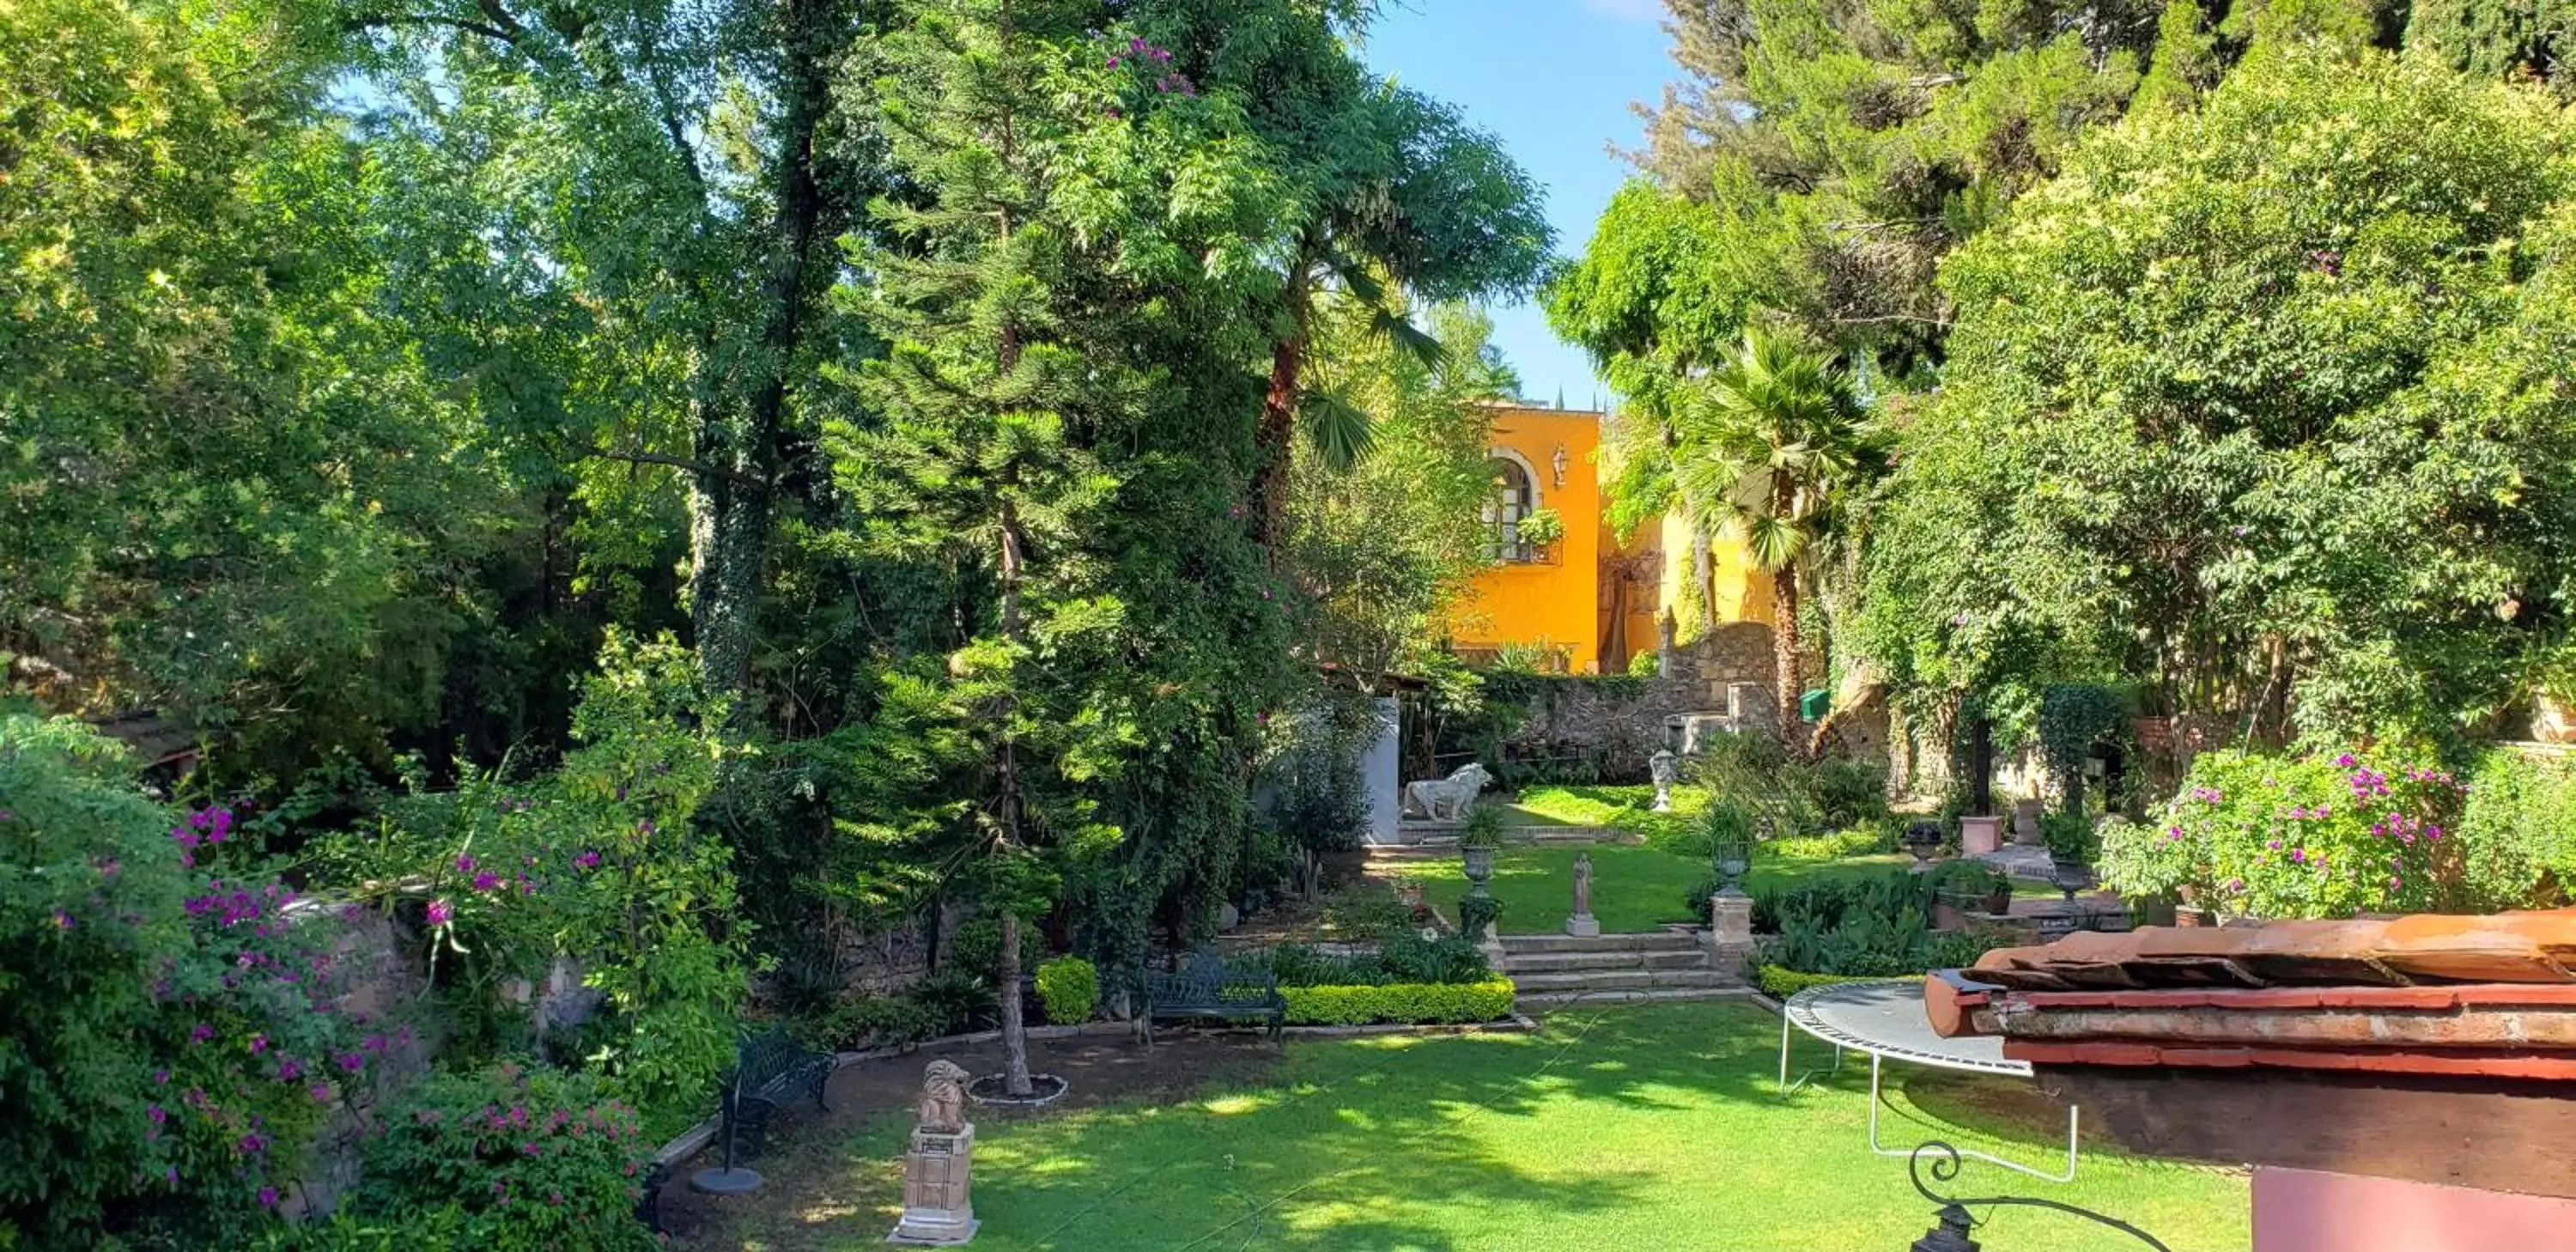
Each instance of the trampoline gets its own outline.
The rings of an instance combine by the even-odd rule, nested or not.
[[[2029,1063],[2004,1058],[2000,1039],[1989,1037],[1944,1038],[1934,1033],[1925,1014],[1922,982],[1916,979],[1832,984],[1808,989],[1791,996],[1783,1006],[1778,1093],[1785,1097],[1822,1072],[1838,1072],[1845,1049],[1866,1054],[1871,1060],[1869,1147],[1877,1156],[1908,1157],[1912,1150],[1881,1146],[1878,1129],[1884,1063],[1889,1060],[1955,1071],[2029,1077],[2034,1073]],[[1973,1150],[1960,1149],[1960,1154],[2050,1182],[2071,1182],[2077,1169],[2077,1108],[2069,1106],[2066,1159],[2063,1172],[2052,1173]],[[1789,1074],[1793,1028],[1835,1047],[1831,1069],[1803,1071],[1793,1082]]]

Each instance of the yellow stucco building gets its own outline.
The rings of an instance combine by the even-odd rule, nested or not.
[[[1607,524],[1601,480],[1602,413],[1509,404],[1494,407],[1489,446],[1496,487],[1484,515],[1493,532],[1494,565],[1478,574],[1450,613],[1451,645],[1470,661],[1491,660],[1508,648],[1542,654],[1551,667],[1574,673],[1624,672],[1635,655],[1656,650],[1659,618],[1666,612],[1699,615],[1703,601],[1714,613],[1699,620],[1769,622],[1772,603],[1768,577],[1752,568],[1740,543],[1724,538],[1709,541],[1704,594],[1688,595],[1699,561],[1691,529],[1678,514],[1640,527],[1623,541]]]

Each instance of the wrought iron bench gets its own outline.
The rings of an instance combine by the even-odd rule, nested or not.
[[[720,1130],[726,1171],[733,1170],[737,1155],[757,1152],[764,1140],[770,1117],[782,1101],[798,1093],[810,1094],[817,1108],[829,1113],[824,1091],[835,1066],[832,1054],[805,1049],[778,1027],[766,1034],[738,1041],[737,1065],[721,1076]],[[647,1174],[635,1212],[653,1232],[661,1233],[660,1192],[671,1176],[673,1163],[657,1159]]]
[[[1229,1021],[1266,1020],[1268,1037],[1276,1043],[1284,1027],[1286,1003],[1274,974],[1251,972],[1228,968],[1210,949],[1199,949],[1175,972],[1145,971],[1140,979],[1145,991],[1146,1011],[1137,1017],[1139,1031],[1150,1046],[1154,1021],[1216,1018]]]

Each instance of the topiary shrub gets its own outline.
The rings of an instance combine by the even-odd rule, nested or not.
[[[509,1252],[644,1252],[659,1243],[634,1213],[654,1147],[634,1107],[602,1096],[599,1082],[590,1076],[503,1066],[477,1073],[438,1075],[418,1083],[383,1121],[383,1133],[366,1140],[363,1180],[350,1201],[350,1215],[362,1223],[372,1218],[402,1224],[443,1222],[459,1230],[453,1245]]]
[[[1516,990],[1509,980],[1495,979],[1473,984],[1408,984],[1282,988],[1289,1025],[1355,1025],[1375,1023],[1467,1023],[1491,1021],[1510,1015]]]
[[[1090,961],[1077,956],[1066,956],[1040,964],[1036,973],[1036,987],[1049,1022],[1062,1025],[1078,1024],[1090,1020],[1096,1011],[1100,1000],[1100,984],[1097,970]]]
[[[1756,985],[1766,993],[1783,1000],[1813,987],[1855,982],[1888,981],[1884,978],[1799,972],[1776,965],[1764,964],[1757,970]]]

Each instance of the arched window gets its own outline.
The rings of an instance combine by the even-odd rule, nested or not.
[[[1493,556],[1497,561],[1526,563],[1535,559],[1533,546],[1522,541],[1519,534],[1520,523],[1535,507],[1535,488],[1528,468],[1515,458],[1495,457],[1488,462],[1494,481],[1494,493],[1486,508],[1485,519],[1493,531]]]

